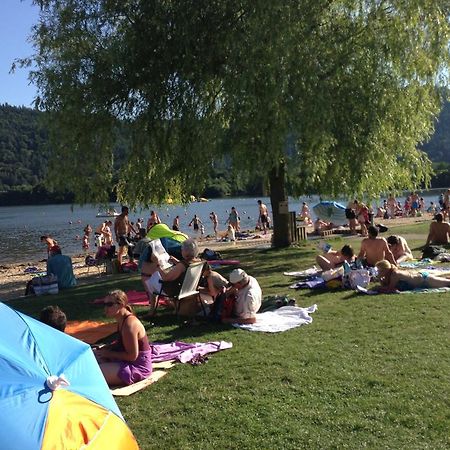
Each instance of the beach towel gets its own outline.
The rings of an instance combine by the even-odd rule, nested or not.
[[[441,288],[419,288],[411,290],[401,291],[397,291],[389,293],[389,295],[394,294],[413,294],[436,293],[445,293],[450,292],[450,288],[443,287]],[[366,289],[358,286],[356,290],[359,293],[369,295],[378,295],[384,293],[374,290]]]
[[[313,266],[313,267],[300,271],[284,272],[283,275],[298,278],[306,277],[310,276],[314,276],[320,273],[321,271],[322,270],[316,268],[316,266]]]
[[[65,331],[68,334],[89,344],[94,344],[100,340],[105,338],[117,332],[117,324],[114,322],[109,323],[90,321],[68,321]]]
[[[171,361],[164,361],[166,362],[152,363],[153,371],[151,375],[147,378],[131,385],[127,386],[112,388],[111,393],[115,396],[127,396],[139,391],[154,383],[160,379],[167,374],[167,370],[174,367],[175,363]]]
[[[169,344],[157,343],[152,343],[152,362],[173,361],[177,361],[183,363],[187,363],[200,356],[226,349],[232,348],[232,343],[223,341],[218,341],[203,343],[186,343],[178,341]]]
[[[303,308],[295,306],[285,306],[273,311],[264,312],[256,315],[256,323],[252,324],[233,324],[234,327],[249,331],[254,331],[274,333],[288,330],[303,325],[310,324],[313,320],[310,314],[314,313],[317,309],[317,305],[315,304],[307,308]]]
[[[146,291],[141,291],[131,290],[126,292],[128,299],[129,304],[135,306],[145,306],[149,305],[149,302]],[[170,302],[166,299],[160,298],[159,302],[159,306],[169,306]],[[104,297],[93,300],[93,304],[104,304]]]
[[[137,392],[145,388],[154,383],[160,379],[168,373],[162,370],[157,370],[153,371],[150,377],[128,386],[113,388],[110,390],[113,396],[128,396]]]
[[[325,280],[321,277],[313,277],[305,281],[301,281],[293,284],[289,286],[289,288],[294,289],[308,289],[325,288],[326,284]]]

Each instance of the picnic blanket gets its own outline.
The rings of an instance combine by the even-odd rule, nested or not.
[[[256,315],[256,323],[252,324],[233,324],[234,327],[250,331],[268,332],[272,333],[285,331],[306,324],[310,324],[313,320],[310,314],[314,313],[317,309],[317,305],[315,304],[307,308],[303,308],[295,306],[285,306],[273,311],[264,312]]]
[[[304,270],[298,271],[284,272],[283,275],[291,277],[300,278],[312,276],[316,276],[322,272],[323,271],[315,266],[312,267]]]
[[[412,290],[398,291],[392,292],[388,294],[409,294],[414,293],[412,294],[435,293],[443,293],[450,292],[450,288],[446,287],[439,288],[417,288]],[[359,293],[368,295],[372,295],[387,294],[374,290],[366,289],[359,286],[357,286],[356,291]]]
[[[203,343],[186,343],[179,341],[166,344],[162,343],[152,343],[152,362],[173,361],[177,361],[183,363],[187,363],[200,356],[226,349],[232,348],[232,343],[224,341],[218,341]]]
[[[326,283],[324,279],[322,277],[318,276],[311,276],[305,280],[297,282],[289,286],[289,288],[294,289],[309,289],[324,288],[326,287]]]
[[[68,321],[65,331],[68,334],[89,344],[93,344],[106,337],[118,331],[117,330],[117,325],[115,322],[109,323],[100,322],[85,320],[87,321]]]
[[[147,378],[131,385],[121,387],[111,388],[111,393],[115,396],[128,396],[141,390],[154,383],[160,379],[168,373],[165,370],[173,367],[175,363],[167,361],[169,362],[156,363],[152,363],[153,371],[151,375]]]
[[[131,290],[126,292],[128,299],[129,304],[135,306],[149,306],[148,294],[144,291]],[[160,306],[167,306],[171,303],[166,299],[160,296],[159,303]],[[104,297],[93,300],[93,304],[102,304],[104,301]]]

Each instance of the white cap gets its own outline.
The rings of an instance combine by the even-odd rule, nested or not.
[[[230,273],[229,278],[230,283],[234,284],[240,282],[247,277],[247,275],[245,271],[241,269],[235,269]]]

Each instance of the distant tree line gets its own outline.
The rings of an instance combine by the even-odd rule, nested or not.
[[[75,200],[71,192],[49,192],[44,184],[49,153],[47,132],[42,123],[42,113],[29,108],[11,106],[3,103],[0,107],[0,206],[27,204],[70,203]],[[255,196],[267,194],[264,177],[258,175],[234,174],[230,169],[230,162],[226,160],[217,161],[211,166],[207,181],[202,191],[191,193],[199,197],[216,198],[227,196]],[[450,104],[446,103],[436,124],[436,130],[431,140],[422,146],[432,161],[435,173],[431,183],[433,188],[450,187]],[[127,141],[125,130],[120,130],[117,135],[116,160],[119,166]],[[115,200],[114,192],[111,192],[111,201]]]

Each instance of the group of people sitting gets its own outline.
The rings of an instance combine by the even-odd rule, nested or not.
[[[432,274],[428,271],[414,271],[399,269],[399,263],[414,259],[413,255],[406,240],[402,236],[392,235],[387,238],[379,237],[379,229],[374,226],[368,226],[368,237],[362,240],[359,254],[355,256],[353,248],[349,245],[344,245],[341,250],[337,251],[330,250],[316,257],[316,262],[323,271],[333,269],[345,263],[352,264],[362,267],[376,267],[381,285],[378,289],[382,292],[390,292],[422,288],[429,288],[450,287],[450,279]],[[442,218],[437,216],[437,221],[431,224],[426,244],[435,243],[445,244],[449,242],[450,228],[449,223],[442,223]]]
[[[121,290],[115,290],[108,293],[103,302],[106,317],[117,321],[118,338],[116,342],[94,349],[100,367],[109,385],[128,385],[148,377],[152,372],[151,348],[143,323],[133,312],[125,292]],[[256,314],[262,303],[262,290],[257,280],[241,269],[234,269],[227,280],[204,262],[200,291],[202,301],[210,305],[211,309],[217,309],[218,304],[226,303],[231,306],[228,315],[222,315],[219,320],[224,323],[233,323],[250,324],[256,322]],[[150,299],[150,312],[144,319],[153,317],[156,311],[155,299],[157,294],[163,295],[170,299],[180,291],[187,268],[191,265],[202,261],[198,256],[199,252],[197,244],[194,239],[186,239],[181,246],[182,259],[171,258],[173,265],[168,269],[163,269],[157,260],[150,256],[142,273],[142,280]],[[63,332],[66,325],[66,317],[58,307],[49,307],[41,312],[41,320]],[[196,312],[192,307],[196,302],[185,301],[191,315]]]

